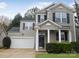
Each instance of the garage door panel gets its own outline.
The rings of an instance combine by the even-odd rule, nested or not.
[[[29,38],[31,37],[27,38],[22,38],[24,37],[20,38],[19,37],[17,38],[12,38],[11,40],[12,44],[11,42],[11,48],[34,48],[34,38]]]

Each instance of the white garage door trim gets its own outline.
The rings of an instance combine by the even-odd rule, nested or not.
[[[34,48],[34,37],[29,37],[19,36],[21,37],[17,36],[12,36],[11,39],[11,48]]]

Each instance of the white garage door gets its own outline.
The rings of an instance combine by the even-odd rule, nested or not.
[[[32,37],[11,37],[11,48],[34,48],[34,38]]]

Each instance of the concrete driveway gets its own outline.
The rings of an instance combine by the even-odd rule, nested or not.
[[[35,57],[35,51],[32,49],[0,49],[0,58],[31,58]]]

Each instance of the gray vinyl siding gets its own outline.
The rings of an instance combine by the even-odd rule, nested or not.
[[[74,18],[73,15],[74,15],[73,11],[74,12],[73,8],[72,10],[69,8],[65,7],[60,4],[58,4],[60,5],[53,8],[49,8],[45,10],[39,12],[36,14],[46,14],[46,10],[47,12],[47,19],[52,20],[53,20],[53,15],[52,14],[57,12],[58,11],[62,11],[66,13],[69,13],[70,17],[69,15],[70,19],[70,23],[57,23],[57,24],[62,26],[62,28],[57,28],[59,27],[53,26],[53,25],[49,27],[50,26],[47,26],[44,24],[41,25],[39,29],[40,29],[44,30],[49,28],[49,29],[53,30],[51,29],[56,30],[60,29],[63,30],[70,30],[72,35],[72,41],[75,41],[75,36],[76,38],[74,27],[74,20],[73,22]],[[64,8],[61,9],[57,7],[62,6]],[[52,5],[52,7],[53,7],[53,6]]]

